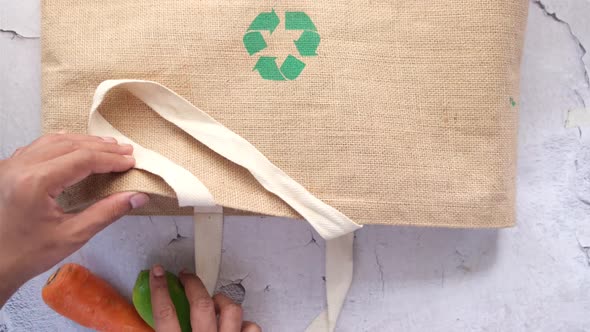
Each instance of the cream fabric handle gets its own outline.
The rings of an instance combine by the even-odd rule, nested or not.
[[[336,327],[336,323],[352,281],[353,271],[353,253],[354,233],[350,233],[338,238],[326,241],[326,286],[327,308],[314,319],[305,332],[315,332],[334,331]]]
[[[213,207],[203,207],[195,208],[194,215],[194,240],[195,262],[195,270],[198,274],[210,295],[213,295],[218,278],[221,260],[223,225],[223,209],[219,206]]]
[[[182,129],[197,140],[225,158],[247,169],[265,189],[276,195],[288,204],[311,224],[324,239],[332,239],[354,231],[361,227],[343,214],[314,196],[298,183],[273,164],[246,140],[221,124],[177,94],[156,82],[133,80],[109,80],[100,84],[95,93],[89,121],[89,133],[94,134],[112,135],[119,139],[125,136],[113,127],[96,111],[107,93],[113,88],[118,87],[126,89],[165,119]],[[187,186],[184,182],[189,176],[185,169],[181,177],[170,171],[165,171],[158,167],[166,175],[173,173],[172,177],[163,177],[176,191],[176,187],[182,190],[181,195],[177,192],[180,206],[211,206],[215,205],[209,192],[194,176],[190,176],[196,188],[190,193],[183,192]],[[151,172],[149,168],[160,163],[173,163],[164,157],[154,152],[141,147],[125,137],[125,141],[132,143],[135,147],[139,147],[141,155],[148,154],[136,167]],[[200,198],[195,202],[187,203],[183,196],[194,199],[196,193]]]
[[[308,332],[333,331],[339,313],[352,279],[352,258],[348,253],[352,251],[352,232],[361,227],[343,214],[315,197],[302,186],[273,164],[251,144],[169,89],[155,82],[136,80],[108,80],[99,85],[95,93],[88,123],[88,132],[93,135],[115,137],[119,142],[133,145],[137,168],[142,169],[161,177],[175,190],[180,206],[194,206],[198,212],[200,207],[215,207],[214,199],[206,187],[194,175],[165,157],[134,142],[116,129],[97,111],[106,95],[111,89],[119,87],[127,90],[165,119],[182,129],[194,138],[225,158],[247,169],[265,189],[278,196],[308,221],[326,241],[326,279],[328,303],[327,313],[319,315],[309,328]],[[195,214],[195,238],[203,241],[195,246],[197,266],[201,262],[205,271],[198,272],[211,292],[215,285],[219,268],[221,241],[221,223],[219,219],[211,224],[203,224]],[[207,259],[204,248],[196,249],[204,243],[209,243],[215,241],[219,244]],[[208,230],[215,232],[216,241],[202,233]]]

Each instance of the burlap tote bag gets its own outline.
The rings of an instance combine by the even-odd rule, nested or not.
[[[178,214],[195,215],[196,269],[211,292],[215,285],[220,260],[222,207],[226,213],[249,213],[304,218],[327,240],[327,309],[309,326],[310,331],[333,331],[352,276],[352,232],[365,224],[459,227],[503,227],[514,225],[514,188],[519,69],[527,4],[525,0],[474,1],[456,0],[424,1],[279,1],[227,0],[183,1],[160,0],[94,1],[54,0],[43,2],[42,68],[44,132],[65,131],[110,136],[134,145],[138,168],[124,174],[95,176],[66,191],[60,200],[66,210],[80,209],[103,196],[119,191],[134,190],[151,193],[151,203],[138,213],[167,215]]]

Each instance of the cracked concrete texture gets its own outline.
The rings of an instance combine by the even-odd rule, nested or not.
[[[380,258],[377,250],[378,248],[377,244],[375,247],[374,253],[375,257],[375,262],[378,268],[380,283],[381,281],[381,290],[384,295],[385,293],[385,282],[384,277],[383,266],[380,260]]]
[[[39,41],[27,39],[13,40],[13,36],[8,33],[0,33],[0,71],[1,75],[0,108],[0,159],[11,155],[15,149],[29,143],[40,134],[40,120],[39,116],[40,104],[40,48]]]
[[[40,34],[40,2],[36,1],[26,1],[0,0],[0,30],[13,35],[25,38],[39,38]]]
[[[588,72],[588,66],[586,61],[588,56],[586,48],[577,35],[574,31],[571,24],[561,19],[555,11],[550,11],[547,7],[547,5],[540,0],[537,0],[533,2],[547,15],[552,18],[556,21],[565,25],[568,29],[571,35],[574,40],[578,45],[580,49],[580,62],[583,69],[585,81],[585,85],[586,91],[590,86],[590,78]],[[582,96],[578,90],[575,91],[582,99],[584,106],[586,105],[586,100]]]
[[[590,24],[588,18],[588,14],[590,11],[590,2],[583,0],[574,0],[569,2],[545,0],[536,0],[532,3],[540,8],[545,14],[554,20],[566,26],[571,36],[578,45],[580,49],[580,63],[583,70],[586,85],[582,87],[584,91],[580,92],[577,88],[575,91],[582,100],[584,107],[588,104],[590,93],[590,78],[589,74],[590,62],[590,56],[587,51],[587,45],[590,45]]]
[[[590,245],[590,204],[590,167],[589,128],[564,128],[566,111],[589,105],[590,95],[584,71],[590,62],[582,48],[590,50],[590,2],[585,0],[541,0],[540,4],[531,4],[523,64],[519,139],[517,228],[503,230],[455,230],[376,226],[363,228],[356,237],[354,283],[344,308],[337,331],[584,331],[590,326],[590,267],[588,257]],[[322,309],[324,301],[324,242],[302,222],[275,218],[229,217],[225,225],[222,268],[219,287],[240,284],[245,290],[245,318],[259,322],[266,330],[301,331]],[[127,217],[112,226],[67,260],[83,263],[129,296],[138,271],[158,261],[173,271],[192,266],[192,220],[181,217]],[[10,33],[0,33],[0,74],[0,157],[4,157],[39,134],[39,40],[14,38]],[[47,272],[21,289],[0,314],[0,330],[17,331],[84,331],[80,327],[52,312],[40,300],[40,291]],[[5,3],[11,3],[10,11],[34,11],[37,4],[27,0],[0,0],[0,17],[7,17]],[[0,18],[0,28],[35,37],[34,29],[24,29]],[[24,12],[23,17],[35,17]]]
[[[38,39],[41,37],[38,37],[24,36],[13,30],[1,29],[0,28],[0,33],[7,33],[11,35],[12,35],[13,38],[12,39],[16,38],[23,39]]]

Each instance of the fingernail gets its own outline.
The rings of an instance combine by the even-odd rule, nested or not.
[[[113,143],[117,143],[117,140],[115,138],[111,137],[100,137],[105,141]]]
[[[135,158],[134,159],[133,155],[124,155],[124,157],[130,159],[134,160]]]
[[[160,277],[164,276],[165,271],[164,270],[162,266],[157,264],[152,267],[152,274],[156,277]]]
[[[131,148],[132,150],[133,146],[130,144],[121,143],[120,145],[119,143],[120,146],[126,148]]]
[[[136,209],[141,207],[145,205],[145,204],[149,202],[149,196],[144,193],[137,193],[130,197],[130,198],[129,202],[133,209]]]

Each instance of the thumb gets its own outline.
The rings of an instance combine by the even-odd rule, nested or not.
[[[75,240],[75,242],[80,242],[85,243],[96,234],[126,214],[133,209],[143,207],[149,200],[149,196],[143,193],[131,192],[124,192],[111,195],[97,202],[71,218],[64,222],[63,226],[66,230]]]

